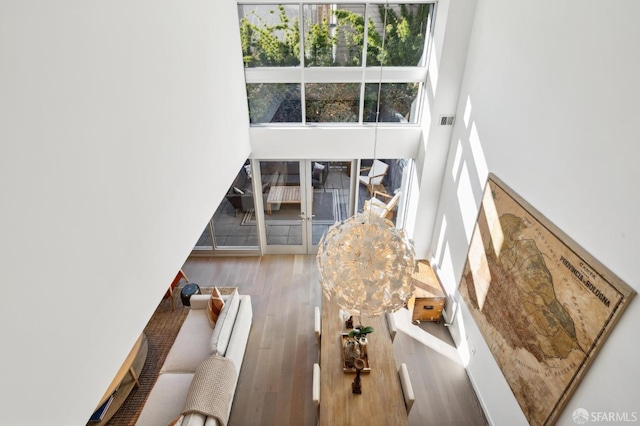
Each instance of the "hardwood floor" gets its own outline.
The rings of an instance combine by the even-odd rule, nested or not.
[[[253,323],[229,421],[229,426],[262,425],[316,425],[316,413],[311,400],[312,365],[318,360],[318,351],[313,328],[313,309],[321,304],[321,289],[314,255],[269,255],[260,257],[191,258],[182,267],[190,281],[204,287],[217,286],[237,286],[241,294],[252,295]],[[416,401],[409,416],[409,425],[487,425],[486,420],[464,369],[459,360],[447,329],[442,324],[424,323],[417,326],[410,323],[408,311],[404,309],[395,313],[398,330],[394,343],[396,363],[406,363],[412,380]]]

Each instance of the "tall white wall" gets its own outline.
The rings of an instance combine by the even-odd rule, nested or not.
[[[4,302],[0,314],[0,378],[4,391],[0,400],[1,424],[84,425],[198,238],[249,152],[247,109],[244,90],[235,1],[162,2],[146,0],[110,1],[12,1],[0,2],[0,197],[0,246]]]
[[[637,291],[640,287],[637,276],[640,205],[640,193],[637,188],[640,178],[637,118],[640,114],[640,51],[635,47],[640,37],[637,18],[640,14],[640,2],[629,0],[603,3],[591,0],[542,1],[534,3],[518,0],[478,0],[477,8],[447,165],[432,246],[435,264],[447,290],[452,293],[457,286],[465,260],[470,230],[474,223],[488,172],[493,172],[573,239]],[[637,338],[637,326],[640,321],[640,301],[633,300],[608,339],[560,417],[558,424],[573,425],[572,412],[579,407],[590,411],[640,413],[637,396],[637,385],[640,381],[640,345]],[[464,306],[452,329],[457,346],[469,360],[468,372],[492,423],[496,425],[526,424],[525,418],[467,310]]]
[[[434,223],[443,180],[443,169],[446,162],[451,134],[451,127],[439,125],[440,116],[449,116],[455,113],[477,0],[442,0],[437,2],[435,19],[433,25],[433,39],[428,59],[429,72],[425,87],[425,94],[421,125],[423,130],[423,137],[416,153],[416,178],[419,188],[419,192],[412,194],[416,219],[415,223],[408,223],[407,230],[414,240],[416,256],[421,259],[428,259],[431,255],[430,242],[433,236]]]

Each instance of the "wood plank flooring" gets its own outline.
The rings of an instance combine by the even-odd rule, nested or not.
[[[313,328],[313,309],[321,304],[321,292],[314,255],[269,255],[260,257],[190,258],[183,268],[190,281],[203,287],[220,286],[237,286],[240,293],[252,295],[253,323],[229,421],[229,426],[262,425],[315,425],[317,420],[311,397],[312,365],[318,361],[318,351]],[[464,369],[460,364],[447,329],[442,324],[426,323],[417,326],[410,323],[408,312],[405,308],[395,314],[399,329],[394,342],[394,351],[397,363],[406,363],[412,380],[416,401],[409,416],[409,425],[486,425],[487,422]]]

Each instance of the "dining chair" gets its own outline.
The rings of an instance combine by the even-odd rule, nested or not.
[[[392,343],[394,341],[397,331],[397,327],[395,321],[395,319],[392,312],[386,312],[386,315],[385,313],[388,328]]]
[[[402,363],[399,370],[398,370],[400,378],[407,414],[409,414],[415,400],[415,396],[406,364]]]
[[[317,414],[319,414],[320,396],[320,367],[318,363],[314,363],[313,366],[312,394],[312,398]]]
[[[317,343],[318,347],[318,360],[320,360],[321,346],[321,316],[320,309],[317,305],[314,310],[314,329]]]

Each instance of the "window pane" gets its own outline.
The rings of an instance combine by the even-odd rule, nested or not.
[[[241,168],[215,212],[210,223],[213,225],[213,231],[216,249],[234,248],[257,249],[259,243],[254,211],[253,175],[248,159]],[[210,249],[212,245],[210,229],[208,225],[195,247],[201,249],[205,246]]]
[[[278,66],[296,66],[300,64],[299,58],[300,54],[299,9],[298,5],[238,5],[240,24],[241,42],[245,67]]]
[[[364,11],[364,5],[338,5],[336,10],[336,5],[324,4],[304,5],[305,66],[362,66]]]
[[[380,93],[380,115],[378,121],[383,122],[417,123],[417,98],[419,90],[419,83],[382,83]],[[365,85],[365,94],[363,122],[376,122],[377,101],[378,93],[378,83],[369,83]]]
[[[247,92],[249,107],[250,122],[253,124],[262,123],[291,122],[301,123],[302,119],[300,89],[300,85],[295,83],[264,83],[262,84],[247,84]]]
[[[367,66],[373,66],[380,65],[382,56],[384,59],[384,66],[416,66],[420,65],[425,46],[426,31],[428,27],[430,4],[394,4],[388,6],[386,19],[385,52],[382,52],[382,46],[385,5],[369,5],[369,19],[367,43]]]
[[[358,122],[359,103],[360,87],[360,83],[311,83],[305,85],[306,109],[306,122]]]

